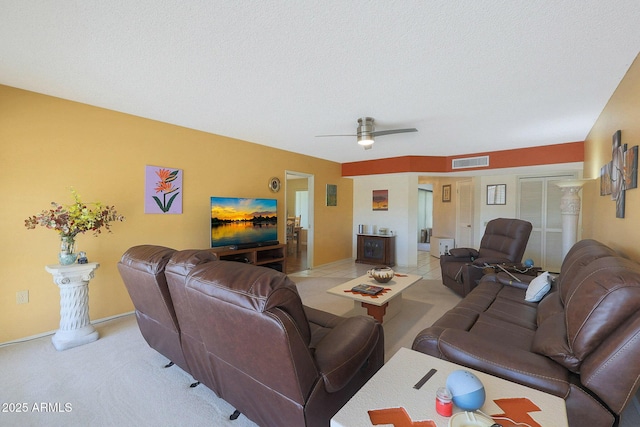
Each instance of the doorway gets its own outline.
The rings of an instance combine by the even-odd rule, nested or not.
[[[430,252],[430,240],[432,232],[433,222],[433,184],[418,184],[418,207],[417,211],[418,215],[418,225],[417,229],[419,233],[417,237],[418,245],[418,251]]]
[[[288,222],[293,221],[297,223],[293,234],[287,233],[287,274],[298,272],[313,268],[313,215],[314,209],[313,205],[314,195],[314,176],[306,173],[290,171],[286,171],[285,190],[285,208],[286,218]]]

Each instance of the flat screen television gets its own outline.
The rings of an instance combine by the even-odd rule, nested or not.
[[[277,199],[221,197],[210,197],[211,213],[211,248],[222,247],[244,248],[264,246],[278,243],[277,207]]]

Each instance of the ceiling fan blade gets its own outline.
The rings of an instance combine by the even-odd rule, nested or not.
[[[316,135],[316,137],[354,137],[358,135],[352,134],[347,135],[345,134],[337,134],[335,135]]]
[[[392,134],[403,133],[411,132],[415,132],[419,131],[415,128],[408,128],[404,129],[397,129],[387,130],[375,131],[370,134],[375,137],[380,136]]]

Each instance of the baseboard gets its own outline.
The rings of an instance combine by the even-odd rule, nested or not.
[[[92,324],[97,324],[105,322],[111,320],[123,317],[130,315],[135,314],[135,311],[132,311],[128,312],[122,313],[115,315],[95,320],[90,322]]]
[[[47,336],[55,334],[56,330],[46,332],[6,342],[0,343],[0,347],[27,342],[33,340]],[[130,315],[136,312],[132,311],[95,320],[90,322],[92,324],[97,324],[101,323],[118,318]]]

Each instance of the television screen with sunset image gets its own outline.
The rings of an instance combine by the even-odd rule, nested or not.
[[[247,247],[278,243],[277,212],[277,199],[217,197],[211,197],[211,247],[238,246]]]

